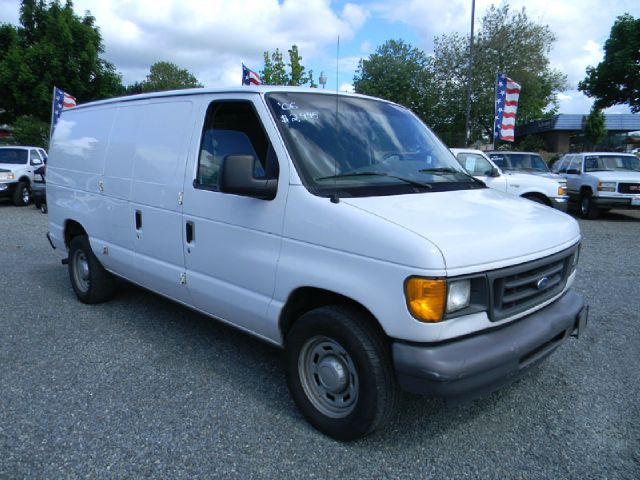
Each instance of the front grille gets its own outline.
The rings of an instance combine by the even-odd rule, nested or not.
[[[618,192],[620,193],[633,194],[640,194],[640,183],[619,183],[618,186]]]
[[[489,277],[491,288],[491,301],[490,316],[493,321],[500,320],[532,308],[555,296],[563,290],[572,269],[573,254],[577,246],[546,258],[538,260],[517,266],[490,272]]]

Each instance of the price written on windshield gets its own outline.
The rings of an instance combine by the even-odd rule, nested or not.
[[[294,123],[299,123],[305,121],[315,120],[319,118],[319,114],[315,111],[305,112],[300,112],[298,111],[294,113],[289,112],[288,114],[282,114],[280,117],[280,121],[285,124]]]

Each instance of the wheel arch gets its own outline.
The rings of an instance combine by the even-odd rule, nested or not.
[[[541,192],[537,191],[531,191],[521,194],[521,197],[526,199],[530,199],[539,200],[543,203],[548,206],[552,206],[552,205],[551,201],[547,195]]]
[[[328,290],[316,287],[300,287],[291,292],[280,314],[278,324],[282,340],[284,341],[296,320],[306,313],[316,308],[328,305],[344,305],[352,307],[361,311],[374,327],[387,337],[386,333],[379,322],[369,309],[359,302],[347,296]]]
[[[28,176],[24,175],[23,174],[20,178],[19,176],[18,182],[22,182],[26,183],[29,187],[30,189],[31,185],[31,180]]]
[[[78,222],[68,218],[65,222],[64,231],[64,239],[66,248],[69,249],[70,244],[72,239],[77,236],[82,235],[87,235],[87,233],[83,226]]]

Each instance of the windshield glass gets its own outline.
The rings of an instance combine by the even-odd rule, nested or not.
[[[591,155],[585,157],[584,167],[585,172],[600,171],[640,171],[640,159],[632,155]]]
[[[278,92],[266,95],[271,112],[286,143],[303,183],[312,193],[322,196],[372,196],[476,188],[484,188],[483,184],[470,177],[461,167],[449,151],[428,128],[406,109],[378,100],[314,93]]]
[[[550,172],[548,167],[540,155],[536,154],[523,153],[501,152],[496,152],[489,155],[491,159],[504,171],[523,171]]]
[[[6,148],[0,148],[0,164],[27,164],[28,160],[28,151],[24,149]]]

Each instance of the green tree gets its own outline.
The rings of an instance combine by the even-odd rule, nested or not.
[[[76,97],[79,103],[112,96],[122,93],[121,79],[115,70],[114,66],[100,57],[104,50],[100,33],[95,23],[95,18],[87,11],[83,17],[75,15],[72,2],[68,0],[63,5],[57,0],[50,3],[44,0],[22,0],[19,27],[4,24],[0,25],[0,84],[4,90],[0,100],[3,122],[11,122],[21,115],[30,115],[43,121],[50,121],[53,86],[57,86]]]
[[[605,127],[605,117],[602,111],[594,105],[586,119],[584,126],[584,134],[587,141],[592,149],[598,145],[607,135],[607,131]]]
[[[628,104],[633,112],[640,112],[640,18],[636,19],[628,13],[617,18],[611,30],[610,35],[604,46],[605,54],[604,60],[595,67],[588,67],[586,71],[586,78],[578,84],[578,88],[588,96],[596,99],[595,105],[599,108],[604,108],[618,104]]]
[[[424,120],[429,123],[430,93],[432,89],[430,75],[427,69],[428,60],[424,52],[406,43],[402,40],[388,40],[366,59],[361,59],[353,81],[355,92],[380,97],[402,105],[410,109]]]
[[[496,72],[504,73],[520,84],[522,88],[519,100],[517,123],[523,123],[555,114],[558,104],[557,93],[567,88],[566,76],[551,68],[548,56],[556,37],[548,26],[539,24],[529,19],[525,9],[512,13],[507,5],[499,7],[491,6],[480,21],[481,26],[474,40],[474,62],[472,72],[471,124],[471,139],[491,140],[493,132],[494,106]],[[433,106],[434,116],[432,126],[443,138],[458,139],[453,145],[464,145],[464,121],[466,109],[466,86],[468,75],[469,38],[455,34],[446,34],[435,40],[434,54],[429,63],[429,70],[434,81],[437,103]]]
[[[264,85],[283,85],[298,86],[307,85],[314,88],[318,85],[314,82],[312,70],[305,74],[305,68],[302,64],[302,58],[299,53],[298,47],[294,44],[288,51],[289,57],[289,63],[285,64],[283,55],[277,48],[272,54],[268,51],[264,51],[264,68],[260,72],[261,80]],[[288,74],[285,66],[289,67],[290,72]]]
[[[39,119],[31,115],[23,115],[15,119],[13,126],[12,136],[15,143],[22,145],[27,145],[40,146],[46,149],[48,148],[49,136],[49,123]]]
[[[142,92],[151,92],[173,90],[191,88],[198,88],[202,87],[195,76],[187,70],[183,69],[172,63],[164,61],[153,63],[150,68],[150,72],[144,81],[139,84]],[[131,89],[135,89],[136,84],[134,84]]]

